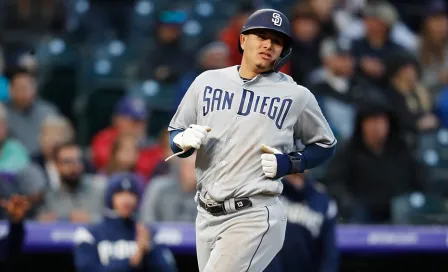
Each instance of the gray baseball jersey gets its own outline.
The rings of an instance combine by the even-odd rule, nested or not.
[[[192,124],[212,127],[197,153],[196,164],[196,171],[198,183],[198,190],[206,190],[209,196],[216,201],[221,201],[233,197],[245,197],[260,194],[280,195],[283,188],[281,182],[265,177],[261,164],[262,144],[276,148],[285,153],[295,151],[295,142],[298,138],[304,145],[315,143],[320,146],[329,148],[336,144],[335,138],[326,120],[323,115],[313,94],[306,88],[297,84],[291,77],[282,73],[273,73],[261,74],[246,83],[240,77],[238,71],[238,65],[227,68],[207,71],[199,75],[189,87],[169,125],[169,130],[185,130]]]

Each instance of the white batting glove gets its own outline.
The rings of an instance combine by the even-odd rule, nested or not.
[[[191,124],[189,128],[184,131],[183,132],[178,134],[174,137],[173,142],[180,148],[184,150],[186,150],[192,148],[199,149],[200,147],[207,135],[207,133],[211,131],[211,128],[204,126],[197,125]]]
[[[262,149],[265,153],[261,155],[261,162],[263,171],[266,177],[273,178],[277,175],[277,167],[278,167],[277,163],[277,159],[275,155],[273,154],[283,154],[281,151],[272,147],[264,145],[262,145]]]

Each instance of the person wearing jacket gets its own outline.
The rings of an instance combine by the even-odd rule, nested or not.
[[[319,272],[334,272],[338,271],[339,263],[339,251],[336,244],[336,224],[337,208],[336,204],[329,195],[324,186],[313,179],[308,171],[303,174],[296,174],[287,176],[282,179],[284,189],[281,197],[288,219],[284,246],[264,272],[291,272],[296,271]]]
[[[387,223],[391,220],[391,201],[396,197],[415,192],[424,192],[426,186],[424,180],[425,170],[415,157],[404,137],[403,132],[391,106],[386,103],[370,101],[359,106],[356,119],[354,132],[350,140],[337,152],[335,157],[329,164],[326,183],[329,191],[338,202],[339,214],[345,223],[382,224]]]
[[[111,176],[107,186],[105,195],[106,207],[104,219],[98,224],[86,228],[82,226],[76,230],[74,237],[75,246],[74,253],[74,261],[77,271],[82,272],[88,272],[92,271],[101,272],[111,271],[130,272],[150,271],[153,272],[168,272],[177,271],[175,263],[170,251],[153,243],[151,237],[151,232],[142,224],[135,221],[134,217],[140,200],[142,188],[138,178],[134,174],[126,173],[118,173]]]
[[[13,264],[16,258],[20,256],[24,243],[26,235],[25,224],[24,219],[31,206],[31,202],[27,197],[15,194],[6,200],[1,200],[0,205],[3,209],[5,209],[8,216],[9,231],[6,235],[0,238],[0,270],[5,271],[13,270]]]

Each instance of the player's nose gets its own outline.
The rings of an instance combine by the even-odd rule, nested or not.
[[[264,48],[269,49],[272,47],[272,40],[268,38],[269,39],[265,39],[263,42],[263,44]]]

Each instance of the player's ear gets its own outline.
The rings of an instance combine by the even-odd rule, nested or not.
[[[245,40],[246,42],[247,36],[243,34],[242,34],[240,34],[240,44],[242,49],[244,50]]]

